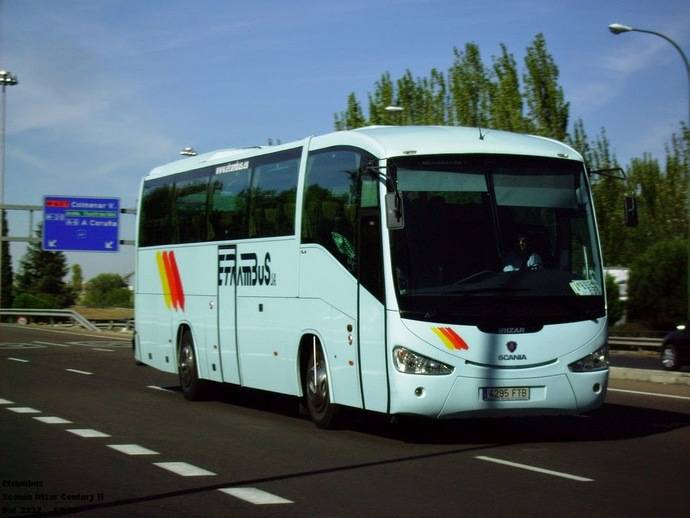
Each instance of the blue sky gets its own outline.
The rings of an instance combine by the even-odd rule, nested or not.
[[[615,154],[623,164],[647,151],[663,160],[665,144],[688,116],[688,81],[679,54],[662,38],[636,33],[611,36],[606,26],[614,21],[667,34],[690,55],[690,3],[686,0],[543,0],[509,1],[439,0],[257,1],[211,0],[0,0],[0,68],[16,73],[20,83],[7,91],[5,203],[41,204],[43,195],[117,196],[125,208],[135,206],[139,180],[150,168],[176,159],[181,148],[191,145],[200,151],[263,144],[270,138],[285,142],[333,130],[333,114],[344,109],[349,91],[363,100],[383,71],[397,78],[408,68],[416,76],[427,76],[432,66],[445,71],[452,63],[453,47],[462,48],[469,40],[478,44],[487,65],[504,42],[521,67],[526,48],[541,31],[558,66],[572,121],[582,118],[591,138],[605,126]],[[128,273],[134,269],[131,246],[116,254],[67,253],[68,262],[81,264],[87,279],[101,272]],[[10,221],[11,235],[25,235],[28,219],[13,212]],[[123,215],[121,238],[132,239],[135,219]],[[13,243],[11,250],[16,264],[25,248]]]

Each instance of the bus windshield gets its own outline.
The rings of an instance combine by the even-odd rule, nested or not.
[[[582,163],[573,160],[497,155],[448,155],[391,159],[388,168],[396,179],[403,201],[405,224],[404,229],[391,231],[393,270],[399,306],[404,317],[452,323],[480,324],[489,327],[537,325],[593,319],[604,316],[603,279],[590,194]]]

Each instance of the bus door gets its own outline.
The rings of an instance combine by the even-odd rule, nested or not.
[[[388,384],[386,366],[385,321],[384,290],[381,234],[381,220],[378,199],[378,180],[363,177],[361,187],[360,206],[358,220],[358,307],[360,367],[364,407],[369,410],[384,412],[388,411]]]
[[[218,269],[217,324],[219,353],[222,366],[222,381],[236,384],[240,384],[240,377],[238,363],[236,315],[238,263],[237,245],[218,245]]]

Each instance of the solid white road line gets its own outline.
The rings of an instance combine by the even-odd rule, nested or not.
[[[84,438],[95,438],[110,437],[110,435],[101,432],[93,429],[67,429],[66,431],[74,434]]]
[[[162,463],[154,463],[154,465],[172,472],[181,476],[189,477],[196,476],[214,476],[217,474],[184,462],[164,462]]]
[[[41,413],[41,411],[28,407],[12,407],[6,409],[16,413],[26,414],[35,413]]]
[[[608,388],[607,390],[613,392],[617,392],[633,394],[668,398],[686,400],[690,400],[690,397],[674,395],[646,392],[629,390]]]
[[[294,503],[291,501],[256,488],[246,487],[242,487],[240,488],[228,488],[218,489],[222,492],[253,504],[260,505],[285,504]]]
[[[155,451],[151,450],[135,444],[109,444],[108,447],[120,452],[129,455],[158,455],[159,453]]]
[[[8,357],[7,359],[12,361],[25,363],[29,363],[31,361],[27,360],[18,358],[11,357]]]
[[[578,476],[566,473],[550,470],[528,465],[516,463],[500,459],[483,456],[477,456],[474,458],[481,460],[500,464],[508,466],[531,471],[549,475],[573,480],[581,482],[590,482],[595,481],[592,479]]]
[[[51,342],[37,341],[33,341],[34,344],[44,345],[53,346],[65,347],[69,347],[69,345],[58,343]]]
[[[50,417],[36,417],[32,418],[34,419],[47,424],[68,424],[73,422],[62,418],[53,416],[48,416]]]
[[[69,372],[76,373],[84,375],[92,375],[93,373],[91,372],[83,371],[75,369],[64,369]]]
[[[14,404],[14,402],[9,400],[3,399],[0,398],[0,404],[5,405],[10,404]]]

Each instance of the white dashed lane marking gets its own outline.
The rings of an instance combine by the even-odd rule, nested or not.
[[[34,417],[35,420],[42,422],[46,424],[69,424],[73,422],[59,417],[52,416],[48,416],[46,417]]]
[[[227,488],[219,489],[221,492],[253,504],[258,505],[288,504],[293,502],[278,496],[256,488],[248,487],[244,488]]]
[[[110,435],[93,429],[69,429],[65,430],[76,435],[80,437],[87,438],[93,438],[110,437]]]
[[[528,465],[516,463],[500,459],[483,456],[477,456],[474,458],[481,460],[499,464],[530,471],[577,481],[580,482],[592,482],[595,480],[566,473],[546,469]]]
[[[29,360],[21,359],[20,358],[8,357],[7,359],[11,361],[19,362],[24,363],[29,363]]]
[[[11,407],[6,409],[16,413],[25,414],[41,413],[42,412],[38,410],[30,407]]]
[[[151,450],[135,444],[109,444],[108,447],[120,452],[129,455],[158,455],[159,453],[155,451]]]
[[[162,387],[152,385],[146,387],[155,390],[167,392],[173,392],[170,390],[166,389]]]
[[[115,352],[115,350],[113,349],[97,348],[93,348],[91,349],[95,351],[110,352]]]
[[[172,472],[178,475],[187,477],[200,476],[214,476],[217,474],[201,468],[184,462],[163,462],[161,463],[154,463],[154,465]]]
[[[632,394],[666,398],[686,400],[690,400],[690,397],[666,394],[647,392],[629,390],[609,388],[607,390],[610,392],[618,392]]]
[[[230,487],[219,489],[219,491],[230,496],[255,505],[269,505],[290,504],[294,502],[257,488],[249,487],[243,487],[235,488]],[[161,462],[154,465],[178,475],[186,477],[216,476],[218,474],[185,462]],[[107,447],[127,455],[160,455],[157,452],[136,444],[108,444]],[[83,438],[105,438],[111,436],[98,430],[81,428],[79,429],[66,429],[66,431]],[[73,422],[56,416],[42,416],[32,418],[46,424],[69,424]],[[30,407],[4,407],[11,411],[20,414],[29,414],[42,413],[38,410]],[[11,405],[16,403],[0,397],[0,405]],[[169,392],[171,391],[153,385],[148,388]],[[82,371],[75,371],[79,373],[85,373]]]
[[[50,346],[69,347],[69,345],[58,343],[51,342],[37,341],[33,341],[34,345],[35,344]]]
[[[66,371],[79,374],[86,375],[92,375],[93,373],[91,372],[74,369],[65,369]]]

